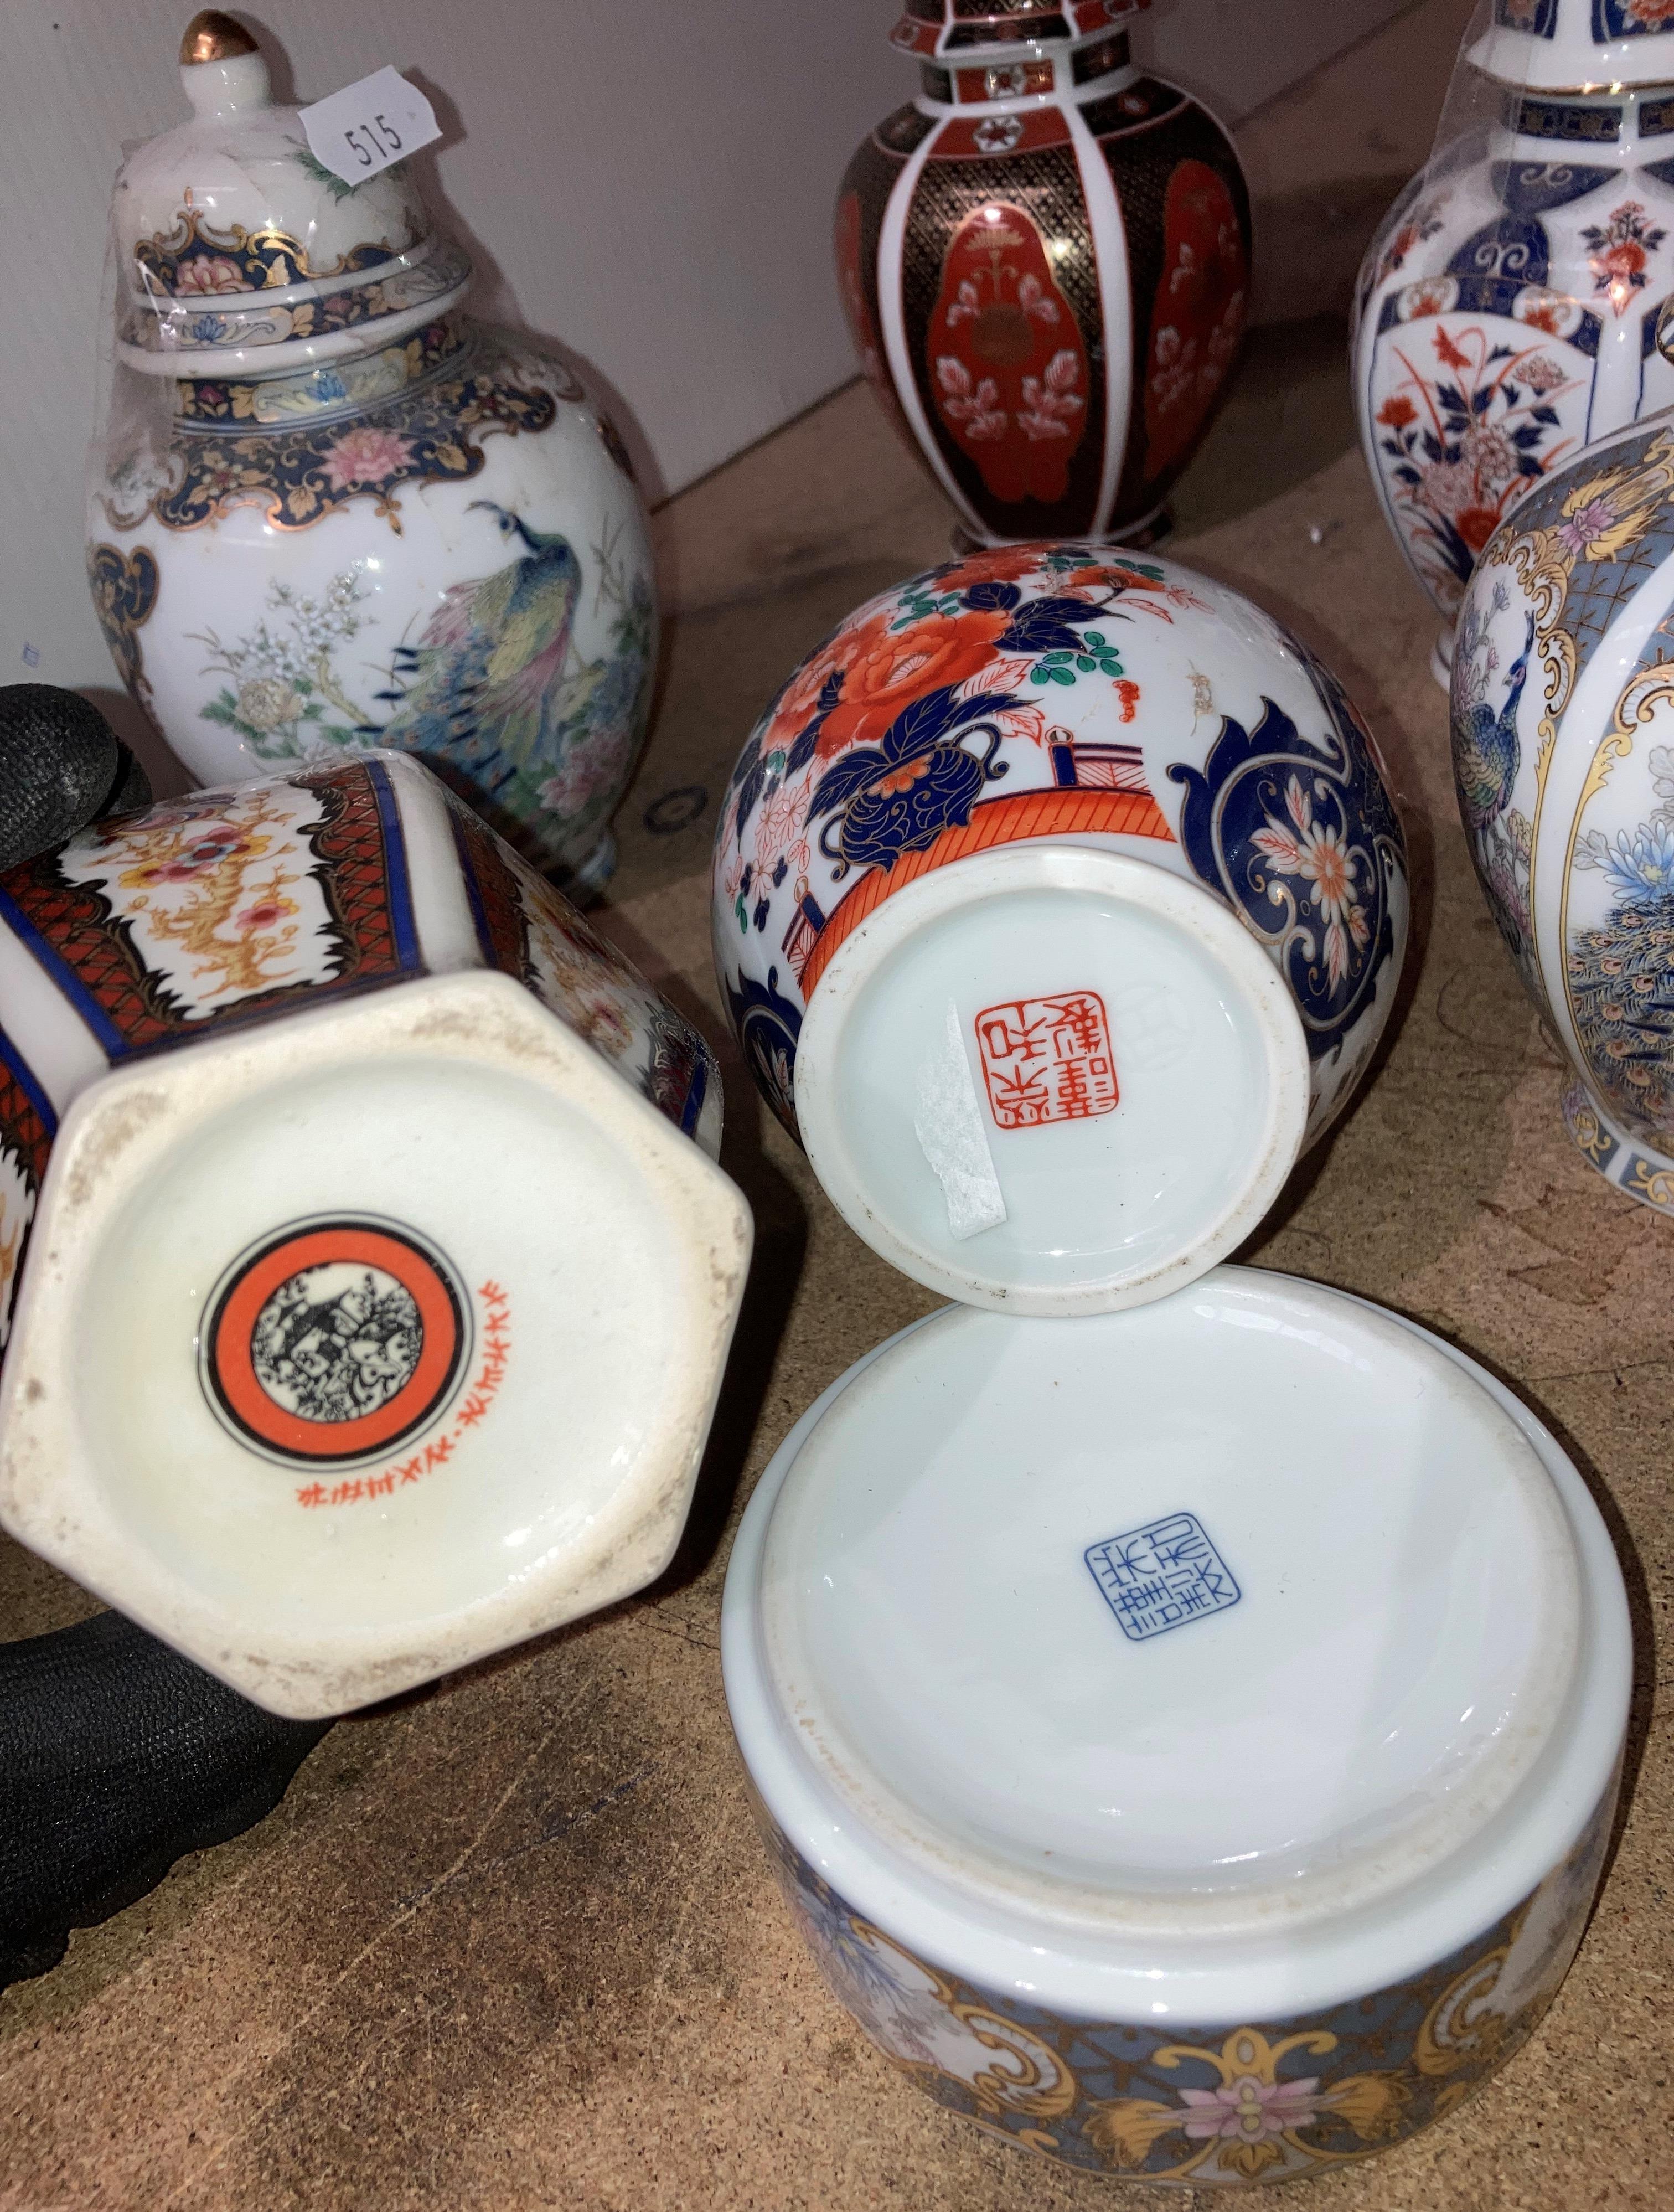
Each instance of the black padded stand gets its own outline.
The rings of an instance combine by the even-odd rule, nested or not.
[[[0,1984],[45,1972],[62,1958],[71,1929],[94,1923],[154,1887],[180,1855],[229,1839],[264,1817],[278,1803],[296,1769],[331,1723],[282,1720],[262,1710],[116,1613],[106,1612],[55,1633],[0,1644]],[[75,694],[32,684],[0,688],[0,867],[15,865],[68,839],[92,821],[149,805],[152,794],[143,770],[94,708]]]

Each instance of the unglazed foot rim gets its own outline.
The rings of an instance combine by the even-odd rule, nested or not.
[[[1671,1219],[1674,1219],[1674,1162],[1642,1146],[1623,1133],[1583,1082],[1577,1079],[1564,1090],[1561,1107],[1570,1137],[1591,1167],[1617,1191]]]

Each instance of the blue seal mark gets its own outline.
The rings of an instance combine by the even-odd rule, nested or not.
[[[1242,1594],[1237,1582],[1195,1515],[1183,1511],[1095,1545],[1084,1553],[1086,1563],[1126,1638],[1141,1642],[1239,1603]]]

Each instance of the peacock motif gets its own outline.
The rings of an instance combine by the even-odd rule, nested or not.
[[[1527,617],[1525,646],[1510,670],[1506,697],[1497,714],[1484,699],[1464,706],[1454,714],[1453,728],[1453,765],[1461,803],[1469,827],[1479,838],[1509,805],[1521,762],[1517,719],[1536,635],[1533,615]]]
[[[1509,670],[1505,697],[1496,710],[1488,695],[1501,663],[1490,633],[1495,618],[1509,609],[1510,596],[1503,580],[1497,580],[1485,607],[1478,596],[1468,600],[1460,620],[1455,653],[1452,727],[1453,763],[1459,799],[1476,869],[1503,938],[1537,1002],[1545,1004],[1534,950],[1530,898],[1533,830],[1528,817],[1512,805],[1522,760],[1518,720],[1537,629],[1533,615],[1526,616],[1523,647]]]
[[[487,501],[472,502],[494,514],[502,536],[523,549],[509,564],[488,576],[455,585],[444,595],[416,643],[396,648],[393,689],[379,696],[395,708],[374,741],[418,753],[515,842],[530,844],[522,825],[532,816],[560,817],[543,843],[559,842],[562,858],[581,858],[594,843],[634,750],[651,672],[652,611],[648,587],[638,576],[628,585],[606,547],[597,549],[600,598],[616,605],[610,656],[587,661],[576,650],[573,630],[585,581],[582,563],[563,534],[534,529],[520,516]]]

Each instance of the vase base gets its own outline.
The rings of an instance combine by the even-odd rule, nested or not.
[[[1592,1167],[1621,1193],[1674,1220],[1674,1161],[1642,1146],[1621,1131],[1583,1083],[1575,1079],[1565,1089],[1561,1107],[1571,1138]]]
[[[1453,629],[1449,629],[1440,632],[1432,647],[1428,665],[1433,678],[1444,691],[1450,691],[1454,641]]]
[[[1070,542],[1095,545],[1120,546],[1137,552],[1160,545],[1172,535],[1174,525],[1172,511],[1165,503],[1135,523],[1096,535],[1089,532],[1072,534]],[[951,550],[957,559],[1006,545],[1040,542],[1033,538],[1014,538],[998,536],[977,537],[961,522],[955,522],[950,535]]]
[[[615,872],[619,860],[618,845],[613,833],[606,829],[585,860],[573,869],[555,868],[550,872],[551,879],[566,897],[585,906],[600,896]]]

